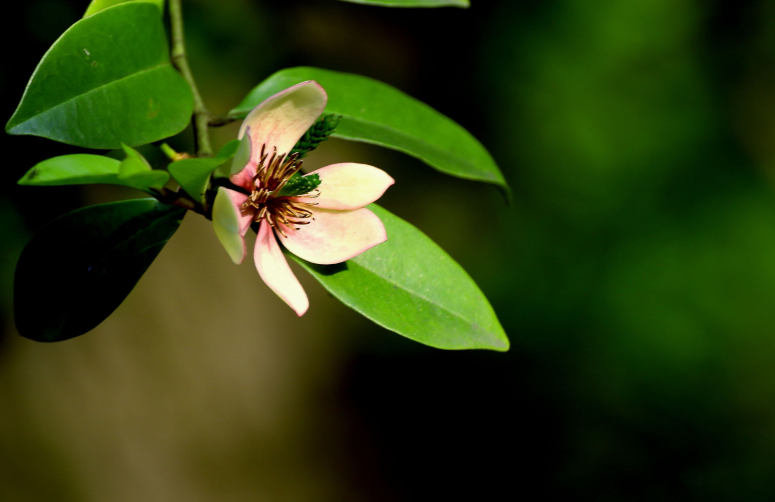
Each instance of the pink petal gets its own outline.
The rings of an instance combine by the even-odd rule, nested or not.
[[[331,264],[343,262],[380,243],[384,242],[387,238],[384,226],[377,216],[367,209],[363,208],[350,211],[342,211],[314,208],[314,219],[308,225],[300,225],[298,230],[292,228],[286,229],[287,237],[278,235],[284,246],[291,252],[307,261],[318,264]]]
[[[291,270],[277,242],[272,228],[265,219],[260,225],[254,249],[254,260],[256,268],[262,280],[301,317],[305,313],[309,305],[308,299],[302,287]]]
[[[271,156],[274,146],[279,154],[287,154],[301,137],[325,109],[327,98],[326,94],[322,87],[315,81],[306,81],[284,90],[266,99],[250,112],[243,122],[239,132],[241,138],[249,127],[252,143],[252,161],[256,162],[260,153],[262,145],[266,145],[266,151]]]
[[[238,264],[243,261],[246,253],[244,238],[247,228],[250,224],[251,216],[247,216],[247,226],[244,221],[246,217],[241,214],[240,205],[246,200],[247,196],[219,186],[213,206],[212,216],[213,228],[219,240],[232,260]]]
[[[344,210],[361,208],[375,201],[381,197],[388,187],[394,183],[394,179],[382,170],[369,165],[353,163],[341,163],[327,166],[310,173],[319,175],[321,182],[319,186],[320,196],[314,199],[308,198],[299,198],[303,201],[317,203],[318,208]]]
[[[234,190],[224,189],[228,196],[237,214],[239,222],[239,227],[240,235],[244,237],[253,221],[254,217],[254,212],[243,213],[242,208],[243,203],[247,201],[248,196]],[[222,187],[219,187],[219,192]]]
[[[231,177],[230,180],[233,184],[247,190],[252,191],[255,187],[254,176],[256,173],[256,165],[250,161],[242,170]]]

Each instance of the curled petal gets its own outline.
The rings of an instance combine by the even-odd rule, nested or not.
[[[230,201],[236,212],[239,222],[239,233],[243,238],[246,234],[248,229],[253,221],[254,213],[252,212],[243,213],[242,208],[243,203],[248,200],[248,196],[239,192],[232,190],[224,189],[229,198]],[[219,192],[222,187],[219,187]]]
[[[233,173],[230,177],[232,183],[250,191],[255,188],[254,176],[256,173],[257,165],[253,159],[253,148],[251,140],[252,136],[251,128],[247,127],[244,135],[241,140],[237,151],[232,159],[230,172]]]
[[[308,308],[309,304],[307,296],[299,282],[291,270],[276,240],[273,230],[265,219],[260,225],[254,249],[254,260],[256,268],[261,278],[267,285],[274,292],[294,310],[298,316],[302,316]]]
[[[253,191],[256,185],[253,177],[256,172],[256,165],[252,163],[247,164],[246,167],[236,174],[230,177],[230,181],[234,184],[249,191]]]
[[[316,81],[306,81],[284,90],[266,99],[250,112],[245,119],[239,131],[239,137],[242,137],[249,127],[252,146],[251,162],[257,163],[262,144],[266,146],[266,151],[271,155],[272,149],[276,147],[278,154],[287,154],[323,111],[326,105],[327,97],[322,87]]]
[[[319,175],[321,182],[318,188],[320,195],[314,199],[300,198],[299,201],[316,203],[318,208],[344,210],[361,208],[379,199],[387,189],[395,180],[384,171],[369,165],[354,163],[340,163],[327,166],[310,173]]]
[[[384,226],[377,216],[366,208],[344,211],[321,209],[314,209],[314,220],[298,229],[290,228],[285,229],[286,236],[278,235],[284,246],[294,254],[307,261],[318,264],[331,264],[343,262],[386,240],[387,238]]]
[[[251,216],[243,216],[240,209],[243,202],[248,199],[246,195],[219,186],[214,202],[212,213],[213,228],[219,240],[234,263],[240,264],[244,259],[246,252],[244,236],[250,224]]]

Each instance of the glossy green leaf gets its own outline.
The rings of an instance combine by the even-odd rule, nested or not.
[[[139,152],[126,145],[122,145],[127,157],[119,164],[118,179],[124,185],[147,191],[151,189],[161,189],[169,179],[169,173],[161,170],[154,170],[143,156]]]
[[[223,163],[215,158],[192,158],[190,159],[184,159],[170,164],[168,168],[171,175],[190,196],[195,200],[200,200],[207,189],[211,173]]]
[[[37,341],[55,341],[67,339],[84,333],[94,328],[112,313],[129,293],[178,227],[185,211],[177,207],[165,205],[153,199],[138,199],[87,207],[61,216],[40,230],[25,247],[17,263],[14,287],[14,309],[16,326],[21,335]]]
[[[252,90],[248,95],[230,114],[235,117],[244,117],[254,107],[272,94],[303,81],[314,80],[321,84],[329,95],[326,112],[341,115],[341,120],[333,135],[340,138],[371,143],[400,151],[418,158],[440,171],[458,177],[492,183],[508,190],[505,179],[487,150],[469,133],[455,122],[421,102],[384,83],[362,76],[309,67],[298,67],[278,71]]]
[[[211,173],[212,173],[221,166],[227,164],[238,151],[242,142],[238,140],[232,140],[223,147],[215,157],[185,159],[171,163],[168,168],[171,175],[190,196],[197,200],[201,199],[208,187]]]
[[[84,17],[90,16],[109,7],[129,2],[145,2],[153,4],[157,6],[161,14],[164,4],[164,0],[92,0],[87,8],[86,12],[84,13]]]
[[[130,150],[126,160],[121,161],[108,157],[90,154],[74,154],[55,157],[43,161],[35,165],[17,182],[21,185],[36,186],[55,186],[85,184],[110,184],[126,186],[149,192],[151,188],[162,188],[170,176],[165,171],[155,170],[151,171],[150,165],[135,150]]]
[[[17,182],[21,185],[40,186],[52,186],[96,183],[115,184],[125,184],[118,177],[118,173],[121,162],[113,158],[90,154],[73,154],[49,158],[35,165]]]
[[[507,337],[487,299],[467,273],[433,241],[412,225],[382,208],[372,205],[371,209],[378,215],[386,227],[388,240],[343,264],[326,266],[310,264],[288,253],[306,269],[336,298],[381,326],[414,340],[434,347],[446,349],[482,349],[507,350],[509,346]]]
[[[124,143],[132,145],[144,144],[177,134],[188,125],[193,108],[193,99],[189,86],[170,64],[168,43],[157,6],[144,2],[130,2],[106,9],[75,23],[57,40],[43,57],[30,80],[19,105],[6,126],[6,131],[12,134],[30,134],[88,148],[114,149]]]
[[[372,5],[390,7],[443,7],[447,6],[462,7],[469,7],[469,0],[340,0],[345,2]]]

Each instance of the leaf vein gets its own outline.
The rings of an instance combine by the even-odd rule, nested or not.
[[[53,105],[41,111],[35,113],[29,116],[21,122],[16,123],[11,129],[11,131],[42,115],[49,113],[66,105],[78,99],[91,94],[97,91],[113,86],[113,85],[165,67],[171,67],[170,62],[163,62],[158,64],[141,70],[101,84]]]

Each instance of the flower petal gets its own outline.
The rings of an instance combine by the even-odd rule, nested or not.
[[[318,174],[322,183],[317,187],[321,195],[316,199],[306,198],[300,201],[316,203],[318,208],[344,210],[361,208],[375,201],[381,197],[388,187],[394,183],[394,179],[381,169],[369,165],[354,163],[340,163],[324,167],[308,174]]]
[[[254,176],[256,173],[256,163],[253,159],[253,154],[252,135],[251,128],[247,127],[239,145],[238,150],[232,159],[232,163],[230,171],[233,173],[230,177],[230,181],[236,185],[251,191],[255,188]]]
[[[250,224],[251,216],[243,216],[240,210],[241,204],[248,199],[246,195],[219,186],[214,202],[212,213],[213,228],[219,240],[233,261],[238,264],[244,260],[246,252],[244,236]]]
[[[291,270],[278,244],[272,227],[265,220],[260,223],[254,250],[254,260],[256,268],[261,278],[269,287],[274,292],[294,310],[298,316],[302,316],[308,308],[309,304],[308,299],[302,287]]]
[[[245,236],[253,221],[254,217],[254,213],[242,213],[242,204],[248,199],[248,196],[237,191],[226,189],[226,192],[238,216],[239,222],[239,231],[241,236]]]
[[[266,99],[249,113],[242,124],[239,133],[240,139],[249,127],[252,144],[252,161],[256,162],[260,153],[262,145],[266,145],[266,151],[271,155],[272,149],[276,147],[278,154],[287,154],[323,111],[326,105],[327,97],[322,87],[316,81],[306,81],[284,90]]]
[[[384,242],[387,238],[384,226],[377,216],[367,209],[363,208],[351,211],[340,211],[314,208],[314,220],[298,229],[285,227],[286,236],[277,235],[287,249],[304,260],[318,264],[331,264],[343,262],[380,243]]]

